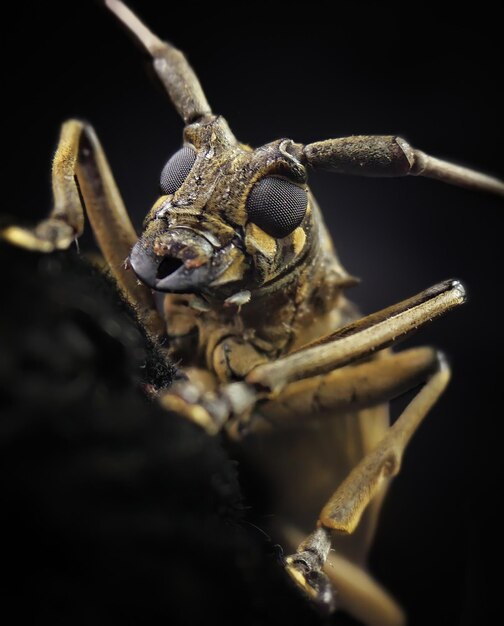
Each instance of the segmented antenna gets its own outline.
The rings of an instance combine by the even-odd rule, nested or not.
[[[211,110],[198,79],[182,52],[170,44],[161,40],[147,28],[133,12],[121,0],[105,0],[105,4],[108,8],[128,29],[144,47],[153,59],[153,65],[171,100],[186,124],[193,122],[202,116],[211,114]]]

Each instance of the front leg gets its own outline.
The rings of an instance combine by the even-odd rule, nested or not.
[[[188,380],[178,382],[169,389],[161,394],[160,401],[163,406],[182,415],[201,426],[211,435],[217,434],[233,417],[246,422],[259,397],[256,390],[252,386],[240,381],[255,367],[268,361],[266,356],[241,337],[227,336],[208,349],[208,360],[210,364],[210,370],[192,368],[186,371]],[[237,382],[219,385],[219,381],[236,380]]]
[[[344,326],[332,333],[270,363],[260,365],[251,371],[245,381],[263,391],[275,395],[279,393],[290,383],[322,374],[369,357],[382,349],[397,343],[433,320],[465,302],[466,298],[464,286],[458,280],[447,280],[401,302]]]
[[[63,124],[57,150],[54,157],[52,170],[53,208],[48,218],[33,228],[10,226],[0,231],[0,237],[14,245],[30,250],[47,253],[68,248],[74,240],[81,235],[84,227],[84,209],[88,216],[100,249],[117,284],[137,313],[149,333],[156,338],[164,332],[164,323],[156,311],[151,291],[144,285],[139,283],[134,274],[124,266],[137,237],[124,205],[102,147],[92,127],[83,121],[69,120]]]
[[[166,408],[178,411],[205,428],[209,434],[217,434],[224,425],[228,425],[232,433],[238,436],[249,427],[251,414],[258,402],[275,401],[295,381],[310,379],[315,376],[327,373],[371,356],[380,350],[396,343],[432,320],[464,302],[465,294],[463,286],[457,281],[450,280],[439,284],[411,298],[347,325],[327,336],[277,360],[270,361],[249,343],[237,337],[227,337],[216,346],[207,357],[210,367],[222,381],[233,379],[238,381],[230,384],[222,384],[214,390],[202,390],[188,382],[181,382],[163,394],[161,401]],[[370,390],[369,396],[376,402],[398,387],[391,376],[381,390]],[[398,369],[391,366],[392,375]]]

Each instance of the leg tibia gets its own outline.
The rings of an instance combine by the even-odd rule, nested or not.
[[[335,370],[323,376],[318,376],[291,383],[275,397],[261,404],[256,412],[274,426],[288,426],[301,420],[310,419],[315,413],[332,418],[336,414],[344,414],[350,411],[371,407],[395,398],[425,381],[437,369],[437,359],[435,350],[431,348],[417,348],[396,354],[386,353],[371,361]]]
[[[366,456],[357,466],[335,492],[321,512],[319,521],[326,527],[341,533],[349,534],[355,529],[365,508],[381,486],[383,481],[398,473],[404,451],[410,439],[431,408],[437,401],[449,382],[450,374],[448,366],[441,360],[438,372],[434,374],[406,408],[376,449]]]
[[[331,533],[350,534],[355,530],[366,508],[388,478],[396,474],[399,470],[404,450],[412,436],[429,411],[439,398],[448,383],[450,376],[449,369],[444,360],[433,351],[429,352],[432,366],[425,369],[424,359],[417,360],[417,351],[411,351],[409,355],[411,359],[411,368],[403,368],[402,373],[397,371],[398,380],[396,384],[400,385],[400,378],[418,382],[414,374],[416,366],[421,371],[430,371],[426,383],[409,404],[375,449],[365,456],[339,486],[321,511],[317,527],[298,547],[296,553],[286,558],[286,569],[293,580],[302,590],[318,604],[332,610],[336,603],[328,583],[326,563],[331,545]],[[376,376],[377,384],[381,385],[380,377]],[[373,383],[372,378],[368,383],[371,390]]]

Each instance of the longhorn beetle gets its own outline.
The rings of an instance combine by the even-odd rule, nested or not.
[[[389,477],[397,473],[405,446],[448,382],[449,368],[436,351],[424,347],[393,354],[388,347],[429,321],[464,302],[464,289],[458,281],[449,280],[371,316],[360,318],[343,293],[355,281],[339,263],[315,201],[306,184],[307,167],[324,167],[343,174],[382,176],[422,175],[504,196],[504,183],[484,175],[432,158],[393,136],[359,136],[321,141],[304,146],[284,138],[254,150],[236,141],[223,117],[214,115],[193,72],[180,52],[157,38],[119,0],[106,0],[106,4],[133,33],[152,57],[155,69],[185,125],[183,146],[166,164],[161,175],[162,195],[146,217],[143,234],[137,240],[93,128],[75,119],[64,124],[53,167],[54,208],[49,218],[30,230],[11,225],[1,235],[13,244],[45,252],[67,248],[82,231],[85,207],[108,266],[145,328],[183,365],[187,379],[159,392],[159,403],[197,423],[213,436],[225,428],[267,469],[278,494],[276,523],[271,531],[289,551],[284,567],[294,582],[313,602],[328,612],[341,605],[368,624],[400,624],[402,612],[361,567]],[[391,428],[388,421],[387,402],[422,383],[422,388]],[[165,293],[161,312],[155,305],[152,290]],[[292,481],[292,469],[301,457],[307,465]]]

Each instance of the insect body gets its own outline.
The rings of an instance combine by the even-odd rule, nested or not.
[[[161,195],[146,217],[142,236],[136,237],[98,140],[89,124],[73,120],[64,124],[53,167],[54,208],[49,218],[32,230],[11,226],[1,235],[13,244],[44,251],[67,247],[83,231],[83,202],[109,268],[148,331],[183,367],[187,378],[158,393],[161,404],[186,416],[214,435],[224,428],[243,445],[246,454],[268,472],[276,499],[275,523],[270,530],[290,552],[284,567],[295,584],[317,605],[328,612],[341,605],[367,624],[400,624],[404,616],[391,598],[365,573],[364,564],[388,478],[397,473],[406,444],[450,380],[448,366],[434,349],[421,348],[394,354],[387,348],[430,320],[461,304],[466,296],[459,281],[449,280],[384,310],[362,319],[344,296],[344,289],[356,281],[341,266],[307,182],[308,167],[325,167],[341,173],[377,176],[423,175],[504,195],[504,184],[488,176],[429,157],[395,136],[361,136],[321,141],[305,146],[284,138],[254,150],[237,141],[223,117],[214,115],[191,68],[178,50],[156,38],[119,0],[105,2],[151,54],[157,72],[185,123],[183,147],[166,163],[161,176]],[[393,426],[389,426],[386,402],[419,385],[424,385]],[[156,308],[152,291],[165,293],[161,312]]]

